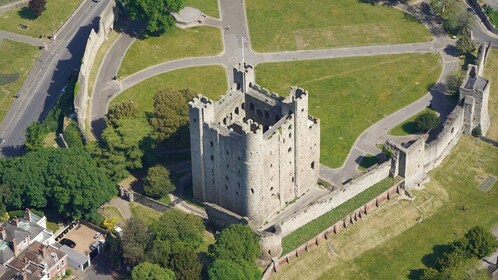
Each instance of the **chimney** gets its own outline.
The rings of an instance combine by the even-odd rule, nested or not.
[[[6,228],[0,227],[0,236],[2,240],[5,240],[7,236],[5,229]]]
[[[17,216],[15,216],[12,220],[12,224],[16,227],[18,227],[19,223],[19,220]]]
[[[32,222],[32,217],[31,212],[29,208],[26,208],[25,213],[26,211],[26,217],[29,222]]]
[[[40,246],[39,253],[40,254],[41,254],[43,258],[46,258],[48,255],[47,246],[41,244]]]
[[[18,254],[17,246],[17,242],[15,238],[13,238],[12,241],[12,250],[14,251],[14,255],[17,256]]]

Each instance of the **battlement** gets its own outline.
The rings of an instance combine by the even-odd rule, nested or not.
[[[210,99],[200,94],[198,96],[193,98],[189,103],[192,107],[201,108],[205,108],[209,105],[212,105],[213,103]]]

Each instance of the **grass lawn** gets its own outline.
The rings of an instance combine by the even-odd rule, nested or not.
[[[498,175],[498,148],[464,135],[459,143],[442,165],[430,173],[431,181],[424,190],[411,192],[415,197],[415,201],[401,201],[404,207],[384,207],[385,215],[380,213],[383,218],[373,223],[367,221],[350,228],[367,234],[341,237],[342,233],[330,242],[337,250],[337,256],[329,251],[328,246],[321,246],[286,268],[288,276],[293,271],[302,275],[313,274],[309,279],[345,279],[418,279],[419,269],[424,268],[426,264],[432,265],[435,259],[433,253],[441,253],[441,246],[449,243],[456,239],[455,232],[464,233],[472,226],[479,225],[489,229],[498,224],[498,188],[497,183],[486,192],[477,189],[480,182],[476,179],[477,175],[486,176],[490,174]],[[413,208],[419,213],[415,215],[405,212]],[[418,217],[423,217],[422,223],[412,223]],[[286,278],[283,273],[280,279],[292,279],[298,275]],[[406,227],[404,223],[410,220],[413,225]],[[356,254],[347,256],[355,250],[359,250]],[[463,206],[467,208],[466,212],[462,210]],[[372,241],[381,238],[381,242]],[[368,219],[378,214],[374,213]],[[477,160],[483,160],[482,164]]]
[[[31,68],[39,53],[38,48],[30,45],[4,39],[0,41],[0,57],[1,61],[0,66],[0,121],[2,121],[10,106],[13,101],[13,97],[21,88]]]
[[[311,239],[351,213],[394,185],[395,179],[389,177],[373,186],[325,214],[312,221],[285,237],[283,239],[282,243],[283,247],[283,251],[282,255],[284,255]]]
[[[404,136],[416,134],[418,132],[415,125],[415,119],[420,115],[427,112],[434,112],[434,110],[430,109],[427,108],[422,111],[414,116],[408,119],[404,122],[392,129],[388,132],[389,135],[398,136]]]
[[[484,71],[484,76],[490,80],[490,87],[491,85],[489,100],[489,104],[488,108],[491,121],[491,123],[486,136],[493,139],[498,140],[498,50],[491,49],[487,59],[487,62]]]
[[[102,212],[108,217],[112,218],[116,218],[116,223],[118,226],[123,228],[125,226],[126,222],[121,212],[117,207],[110,205],[106,205],[102,206]]]
[[[399,10],[385,6],[365,4],[360,1],[346,0],[313,0],[309,1],[295,0],[246,0],[246,7],[252,46],[257,52],[271,52],[289,50],[316,49],[333,48],[350,46],[384,44],[407,43],[429,41],[431,37],[430,33],[426,27],[411,16]]]
[[[19,0],[0,0],[0,6],[6,5],[14,2],[16,2]]]
[[[39,18],[35,18],[29,8],[25,7],[8,11],[0,15],[0,29],[36,37],[52,35],[57,32],[71,14],[78,6],[81,2],[81,0],[49,0],[46,5],[46,9]],[[19,23],[29,27],[28,30],[24,30],[18,27]]]
[[[360,171],[364,171],[373,166],[379,163],[379,159],[374,155],[368,154],[367,155],[363,157],[360,163],[358,168]]]
[[[158,37],[152,37],[136,40],[128,50],[125,55],[119,71],[119,78],[127,76],[151,66],[164,62],[182,58],[208,56],[215,55],[221,53],[223,49],[221,30],[218,28],[204,26],[185,29],[176,28]]]
[[[218,0],[185,0],[185,6],[193,7],[197,8],[207,15],[215,18],[219,18],[219,15]]]
[[[149,225],[153,223],[159,219],[162,214],[161,212],[134,202],[130,202],[130,209],[132,213],[132,216],[140,219],[145,223]]]
[[[334,168],[342,165],[357,137],[366,129],[377,121],[422,97],[437,79],[441,70],[441,62],[439,56],[431,53],[411,54],[363,57],[318,60],[291,62],[259,64],[256,68],[257,83],[286,97],[289,87],[295,85],[302,87],[310,92],[309,109],[310,113],[321,120],[321,163]]]
[[[56,139],[56,137],[55,132],[50,132],[52,133],[47,134],[43,142],[43,147],[47,148],[51,147],[58,148],[58,145],[55,139]]]
[[[137,106],[139,112],[149,113],[153,112],[153,98],[155,93],[166,87],[171,87],[180,89],[187,88],[191,88],[210,98],[216,98],[222,95],[227,90],[226,73],[225,69],[220,66],[205,66],[203,67],[198,67],[182,69],[177,70],[153,77],[138,84],[130,88],[111,101],[111,104],[126,100],[132,100]]]

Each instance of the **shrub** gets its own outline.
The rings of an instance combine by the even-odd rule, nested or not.
[[[415,125],[418,132],[426,132],[430,130],[436,128],[439,123],[439,118],[434,111],[428,111],[423,113],[416,117],[415,121]]]

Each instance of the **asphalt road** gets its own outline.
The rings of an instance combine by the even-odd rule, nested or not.
[[[33,122],[42,120],[53,105],[67,83],[67,79],[73,69],[79,68],[89,34],[92,28],[98,28],[98,16],[103,10],[108,0],[103,0],[97,3],[89,0],[84,0],[79,7],[58,33],[55,41],[49,42],[47,50],[43,51],[33,66],[19,93],[19,98],[15,99],[6,116],[0,126],[0,137],[6,140],[1,152],[3,156],[14,156],[23,152],[24,137],[26,128]]]

